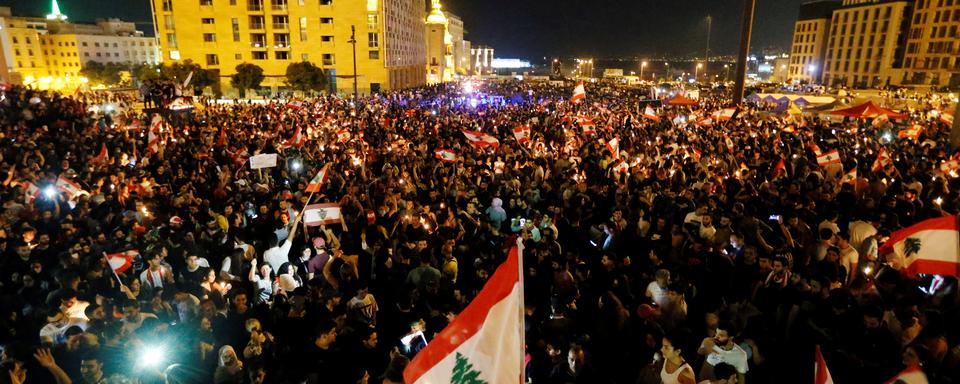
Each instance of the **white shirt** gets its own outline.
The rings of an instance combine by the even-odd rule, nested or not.
[[[282,246],[273,247],[264,252],[264,261],[267,262],[274,271],[278,271],[281,265],[289,261],[288,255],[292,246],[292,242],[288,240],[284,241]]]
[[[865,239],[876,234],[877,230],[871,223],[864,221],[856,221],[849,224],[848,231],[850,236],[849,241],[852,246],[859,249]]]
[[[667,289],[660,286],[656,281],[652,281],[647,287],[646,291],[648,294],[657,305],[661,307],[667,303]]]
[[[829,220],[825,220],[819,224],[818,227],[818,233],[819,235],[819,230],[826,228],[830,229],[834,235],[835,235],[840,232],[839,226],[834,222],[828,221]]]
[[[738,373],[743,374],[747,373],[749,369],[748,364],[748,354],[738,345],[734,344],[733,348],[729,350],[726,350],[714,344],[711,354],[707,355],[706,360],[711,366],[715,366],[720,363],[727,363],[734,367]],[[704,348],[704,344],[701,344],[701,348]]]

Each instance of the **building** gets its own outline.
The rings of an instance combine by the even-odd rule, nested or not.
[[[916,0],[910,23],[900,80],[902,85],[922,85],[960,87],[960,16],[960,0]]]
[[[844,86],[860,88],[877,87],[894,84],[899,80],[895,68],[901,68],[902,54],[906,38],[905,23],[909,22],[911,9],[913,2],[906,0],[844,0],[841,7],[835,10],[832,15],[825,64],[823,70],[823,83],[832,86]]]
[[[249,63],[262,67],[266,78],[261,85],[275,91],[286,90],[285,73],[289,64],[302,61],[309,61],[324,69],[331,79],[330,90],[342,93],[352,93],[354,78],[361,94],[375,93],[386,90],[413,87],[425,84],[425,57],[424,12],[422,0],[368,0],[364,1],[304,0],[153,0],[154,23],[165,61],[191,60],[219,75],[224,88],[229,88],[229,80],[238,64]]]
[[[471,56],[471,73],[475,75],[489,75],[494,73],[493,63],[494,55],[494,49],[487,46],[480,45],[475,48],[470,48]]]
[[[801,5],[799,14],[795,26],[787,74],[786,78],[790,81],[817,84],[821,82],[821,76],[826,52],[829,24],[833,11],[840,6],[840,2],[833,0],[812,1]]]
[[[13,16],[10,7],[0,7],[0,76],[4,82],[21,83],[45,89],[73,89],[87,82],[79,73],[84,64],[90,61],[109,63],[156,64],[161,60],[155,38],[144,36],[143,32],[136,30],[135,24],[115,19],[99,20],[94,24],[70,23],[60,10],[57,0],[52,0],[52,13],[44,17]]]

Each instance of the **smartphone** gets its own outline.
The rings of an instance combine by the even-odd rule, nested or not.
[[[769,218],[770,221],[779,221],[781,219],[781,215],[770,215]]]
[[[526,223],[526,219],[522,218],[519,221],[520,227],[524,227]]]

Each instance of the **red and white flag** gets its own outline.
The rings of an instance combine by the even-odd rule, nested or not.
[[[911,128],[900,130],[898,133],[898,138],[902,139],[907,138],[905,139],[910,139],[916,141],[919,137],[923,130],[922,126],[918,124],[914,124]]]
[[[218,140],[217,145],[220,146],[226,146],[227,142],[227,134],[226,129],[225,127],[221,129]]]
[[[320,171],[311,179],[306,189],[306,192],[319,192],[322,187],[328,179],[328,175],[329,163],[323,166]]]
[[[461,130],[466,139],[473,145],[479,148],[490,146],[494,148],[499,148],[499,141],[495,137],[478,132],[474,131],[465,130]]]
[[[720,109],[717,119],[721,121],[725,121],[732,120],[736,114],[737,112],[737,108],[725,108],[721,110]]]
[[[619,143],[619,139],[615,137],[606,143],[606,147],[611,153],[614,159],[619,159],[620,157]]]
[[[298,109],[302,108],[305,104],[305,102],[299,100],[295,100],[287,103],[287,107],[293,109]]]
[[[456,152],[446,149],[435,149],[435,157],[445,163],[451,163],[456,162],[457,158]]]
[[[574,89],[573,94],[570,101],[574,103],[578,103],[585,99],[586,95],[585,88],[582,80]]]
[[[775,180],[783,174],[785,169],[785,160],[781,157],[775,166],[772,172],[772,176],[771,179]]]
[[[920,366],[914,365],[908,367],[883,384],[929,384],[929,380]]]
[[[711,126],[713,125],[715,120],[714,117],[706,117],[704,118],[699,120],[694,123],[698,126],[705,127]]]
[[[887,152],[885,148],[882,148],[879,152],[875,161],[872,166],[872,171],[876,172],[884,170],[893,164],[892,160]]]
[[[35,184],[31,182],[27,182],[25,186],[24,193],[24,201],[26,204],[30,204],[38,197],[42,190]]]
[[[282,143],[283,148],[299,148],[303,146],[306,142],[306,137],[303,133],[303,130],[300,128],[298,128],[293,136],[287,140]]]
[[[55,186],[60,190],[65,193],[68,198],[72,200],[78,195],[82,193],[86,193],[79,184],[69,179],[62,175],[60,175],[57,180]]]
[[[889,123],[889,118],[886,114],[882,114],[877,116],[876,116],[871,123],[872,127],[878,128],[883,126]]]
[[[815,379],[815,384],[832,384],[834,383],[825,361],[821,352],[820,346],[818,345],[816,346]]]
[[[138,250],[130,250],[111,254],[104,253],[108,263],[115,273],[120,274],[130,268],[139,252]]]
[[[857,167],[855,167],[846,173],[844,175],[841,179],[841,183],[854,183],[856,180],[858,176],[858,171]]]
[[[927,220],[892,233],[889,240],[880,248],[880,253],[888,256],[886,260],[909,276],[920,274],[926,274],[960,276],[960,234],[958,230],[957,216],[953,215]]]
[[[105,143],[103,143],[100,151],[95,161],[96,164],[104,164],[109,160],[109,156],[107,147]]]
[[[340,143],[345,143],[349,141],[351,137],[351,134],[349,130],[345,128],[343,128],[337,132],[337,142]]]
[[[522,383],[524,379],[525,354],[524,350],[523,285],[521,270],[522,250],[515,246],[511,250],[506,261],[500,265],[484,287],[467,307],[421,351],[411,361],[404,370],[404,382],[411,384],[452,383]]]
[[[817,161],[819,166],[823,167],[834,164],[841,164],[841,159],[838,150],[832,150],[817,156]]]
[[[322,204],[315,204],[306,206],[303,215],[303,222],[308,226],[317,226],[337,223],[341,221],[341,209],[339,205],[335,203],[326,203]]]
[[[647,105],[644,110],[643,117],[649,119],[653,121],[657,122],[661,121],[659,116],[653,108],[649,105]]]
[[[954,122],[954,116],[952,113],[946,112],[941,112],[940,115],[940,121],[944,123],[945,124],[952,126]]]
[[[148,154],[156,153],[159,151],[160,143],[160,139],[157,134],[161,131],[164,121],[162,116],[158,114],[155,114],[152,119],[150,127],[148,131],[148,141],[147,146],[148,150]]]
[[[816,156],[820,156],[822,153],[822,152],[819,146],[813,141],[811,141],[809,146]]]
[[[628,163],[623,160],[619,161],[613,165],[612,169],[615,174],[618,174],[628,172],[630,167]]]
[[[530,141],[531,135],[531,128],[526,125],[521,125],[513,128],[513,133],[518,142],[522,144]]]

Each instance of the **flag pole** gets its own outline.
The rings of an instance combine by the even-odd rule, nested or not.
[[[519,289],[520,289],[519,296],[519,328],[521,348],[520,359],[520,369],[521,373],[520,378],[520,383],[522,384],[526,382],[526,373],[525,369],[526,361],[525,319],[524,283],[523,251],[523,245],[522,236],[517,238],[517,249]]]
[[[103,251],[102,256],[107,263],[107,267],[109,268],[121,287],[124,286],[123,282],[122,281],[119,277],[118,275],[111,265],[110,266],[109,260],[107,257],[107,253]]]

